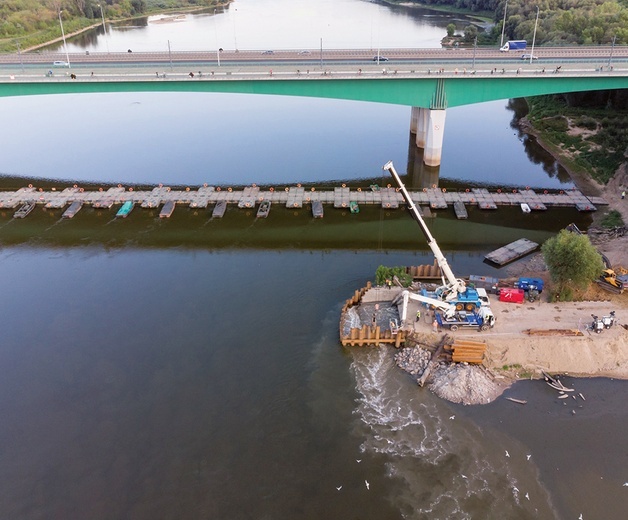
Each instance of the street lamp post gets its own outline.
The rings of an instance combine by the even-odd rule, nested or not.
[[[612,42],[611,49],[609,57],[608,64],[609,70],[611,67],[612,60],[614,48],[616,40],[616,34],[613,38]]]
[[[108,43],[106,26],[104,16],[104,9],[101,4],[97,4],[101,11],[101,16],[104,34],[107,50],[108,55],[110,52]]]
[[[320,41],[320,65],[321,71],[323,68],[323,39],[321,36]]]
[[[504,15],[503,20],[501,37],[500,48],[503,46],[504,35],[506,18],[507,8],[508,1],[506,0],[505,6],[504,9]]]
[[[23,61],[21,53],[21,48],[19,40],[16,40],[16,43],[19,57],[20,61],[21,69],[22,73],[24,73],[24,68]]]
[[[537,29],[539,14],[539,8],[540,7],[536,6],[536,17],[534,30],[533,37],[532,47],[530,57],[530,64],[534,63],[533,62],[534,54],[535,41]]]
[[[68,51],[67,49],[67,45],[61,17],[62,10],[59,10],[58,13],[62,35],[66,57],[66,61],[68,65],[68,68],[71,68]]]
[[[233,21],[234,37],[234,42],[235,52],[237,53],[238,51],[237,40],[236,21],[236,17],[237,9],[235,9],[231,12],[233,13],[232,17]]]
[[[216,43],[217,63],[218,67],[220,67],[220,50],[218,42],[218,35],[216,18],[216,14],[217,10],[215,8],[214,11],[214,24]]]

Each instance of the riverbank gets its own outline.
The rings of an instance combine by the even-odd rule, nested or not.
[[[215,4],[208,6],[186,6],[157,8],[149,9],[140,15],[136,16],[120,18],[109,18],[104,21],[110,25],[139,19],[162,14],[167,14],[173,16],[179,14],[192,14],[224,7],[230,4],[234,0],[221,0]],[[36,44],[28,46],[20,51],[23,52],[31,52],[40,50],[63,41],[63,37],[61,36]],[[66,34],[64,38],[68,41],[75,37],[92,30],[102,25],[102,20],[94,20],[94,22],[87,26],[72,32]],[[18,39],[28,44],[28,40],[31,35],[26,35]],[[0,40],[0,48],[3,43],[7,43]],[[15,39],[10,39],[11,45]]]
[[[486,342],[487,346],[483,366],[440,363],[428,380],[428,387],[442,398],[456,403],[469,404],[485,404],[496,399],[517,380],[543,378],[543,372],[581,377],[600,377],[628,379],[628,302],[624,295],[620,298],[600,301],[552,303],[540,300],[534,303],[514,304],[491,300],[491,307],[497,319],[497,325],[490,332],[480,333],[474,331],[456,333],[455,338]],[[396,356],[397,364],[419,380],[426,365],[427,354],[410,354],[406,352]],[[592,314],[600,316],[609,314],[613,309],[617,316],[616,325],[598,335],[587,330]],[[429,331],[431,327],[428,323],[415,324],[416,336],[424,344],[438,344],[440,336]],[[575,336],[551,330],[580,331],[580,335]],[[419,350],[419,347],[408,347],[401,351]]]

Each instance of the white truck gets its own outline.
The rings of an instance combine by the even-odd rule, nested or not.
[[[521,51],[526,50],[527,46],[527,40],[510,40],[505,43],[500,49],[501,52],[506,52],[514,50],[518,50]]]

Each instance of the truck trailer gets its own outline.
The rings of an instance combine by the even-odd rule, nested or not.
[[[501,52],[506,52],[514,50],[518,50],[522,51],[527,48],[527,41],[523,40],[510,40],[505,43],[500,49]]]
[[[442,328],[448,328],[453,332],[461,328],[475,328],[480,331],[486,331],[494,326],[495,322],[495,318],[490,309],[483,307],[475,312],[468,312],[464,311],[456,312],[452,317],[447,317],[438,312],[434,313],[438,325]]]

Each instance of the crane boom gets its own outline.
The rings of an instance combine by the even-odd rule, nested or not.
[[[419,225],[427,241],[428,245],[432,251],[441,270],[447,281],[445,292],[448,293],[446,297],[447,300],[456,298],[460,294],[464,293],[466,289],[466,285],[463,280],[456,278],[447,261],[434,238],[431,234],[425,222],[421,216],[415,204],[400,178],[393,165],[392,161],[388,161],[382,168],[388,171],[392,176],[397,184],[408,207],[410,213]]]

